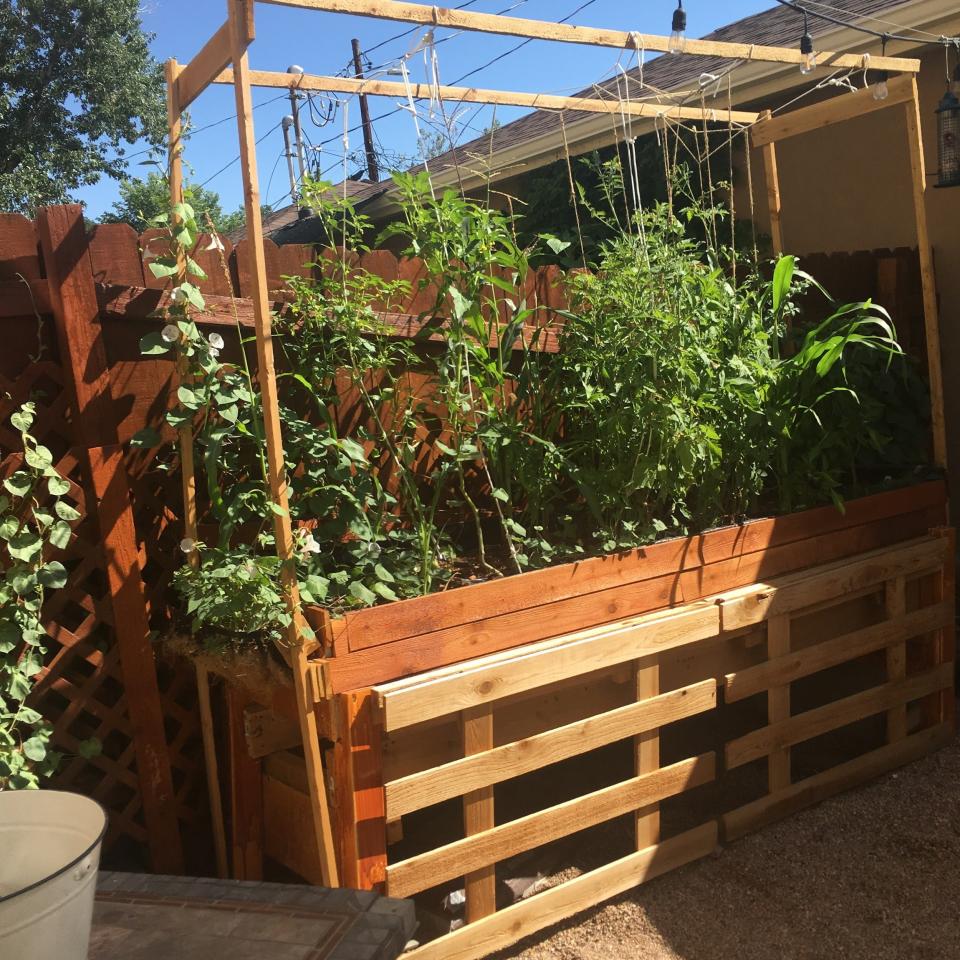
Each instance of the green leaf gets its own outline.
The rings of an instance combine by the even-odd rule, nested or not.
[[[163,257],[149,261],[148,265],[151,272],[155,278],[162,279],[176,275],[178,271],[178,266],[176,260],[171,258]]]
[[[60,589],[67,583],[68,575],[67,571],[61,563],[57,561],[53,561],[38,571],[37,576],[38,581],[44,586],[50,589]]]
[[[378,563],[374,567],[374,571],[381,581],[388,583],[392,583],[396,582],[396,579],[390,571],[386,569],[383,565]]]
[[[772,285],[773,309],[775,314],[779,315],[789,295],[792,280],[796,267],[796,260],[794,256],[780,256],[775,267]]]
[[[24,404],[19,410],[11,415],[10,420],[13,427],[22,433],[27,433],[34,422],[35,416],[34,412],[35,408],[32,404]]]
[[[172,348],[172,345],[163,339],[160,331],[152,331],[141,338],[139,345],[141,354],[145,356],[159,356],[168,354]]]
[[[59,549],[64,549],[69,544],[72,534],[72,530],[69,524],[63,520],[59,520],[51,528],[48,534],[49,543]]]
[[[55,503],[55,512],[62,520],[73,521],[80,519],[81,515],[77,509],[64,501],[60,500]]]
[[[162,438],[157,430],[151,426],[147,426],[134,434],[130,441],[130,446],[138,448],[151,448],[157,446],[162,442]]]
[[[62,496],[69,493],[71,488],[70,482],[58,475],[49,477],[47,481],[47,486],[51,495],[57,497]]]
[[[504,490],[500,488],[493,488],[491,492],[493,497],[498,500],[502,502],[509,502],[509,494]]]
[[[8,552],[13,559],[28,563],[32,563],[41,554],[43,543],[41,539],[32,529],[24,528],[8,541]]]
[[[47,745],[44,739],[38,736],[35,736],[30,738],[23,743],[23,754],[30,760],[34,762],[40,762],[45,758],[47,751]]]
[[[33,448],[29,448],[24,451],[24,460],[30,466],[38,470],[44,470],[52,465],[53,461],[53,455],[47,447],[39,445]]]
[[[79,742],[77,748],[78,755],[85,759],[91,759],[98,756],[102,753],[102,744],[100,740],[96,738],[89,738]]]
[[[373,591],[383,598],[389,601],[394,601],[398,599],[397,594],[384,583],[378,582],[373,585]]]
[[[373,605],[376,601],[376,595],[369,589],[359,581],[354,581],[350,583],[348,590],[349,594],[363,603],[368,606]]]
[[[33,479],[30,474],[24,471],[18,471],[4,481],[4,488],[10,493],[17,497],[23,497],[28,494],[33,484]]]

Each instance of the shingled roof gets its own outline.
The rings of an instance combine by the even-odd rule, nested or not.
[[[464,164],[482,154],[496,155],[498,151],[560,130],[560,114],[551,110],[537,110],[498,128],[491,135],[487,133],[430,160],[430,171],[436,173],[459,162]],[[763,45],[797,46],[803,30],[803,14],[779,3],[773,8],[739,20],[709,33],[702,39]],[[697,82],[702,73],[717,73],[730,65],[726,58],[665,54],[648,60],[643,68],[645,85],[664,91],[677,90]],[[902,0],[831,0],[824,12],[840,19],[858,22],[867,16],[888,14],[892,9],[910,5]],[[598,97],[597,89],[609,91],[611,96],[616,96],[617,79],[611,79],[596,87],[585,88],[573,96]],[[811,16],[809,23],[813,37],[837,29],[828,22]],[[568,130],[594,115],[576,111],[566,111],[563,120]],[[639,71],[635,68],[627,73],[633,78],[639,78]],[[867,21],[866,25],[876,30],[880,27]],[[816,9],[816,3],[809,3],[811,10]]]

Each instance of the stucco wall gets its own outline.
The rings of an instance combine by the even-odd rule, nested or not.
[[[916,245],[916,237],[903,106],[895,107],[780,142],[777,151],[783,210],[784,249],[792,253],[848,251]],[[953,472],[960,471],[960,188],[934,189],[938,169],[935,108],[945,89],[944,60],[941,48],[932,48],[922,56],[919,90],[928,179],[927,204],[928,225],[936,263],[939,295],[949,459]],[[757,201],[757,221],[763,231],[769,229],[761,156],[754,150],[752,163]],[[960,509],[960,489],[954,484],[954,510]],[[740,202],[747,203],[745,191]]]

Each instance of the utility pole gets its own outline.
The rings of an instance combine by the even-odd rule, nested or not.
[[[360,94],[359,99],[367,165],[368,177],[371,182],[379,182],[379,173],[373,139],[373,134],[367,98],[366,94]],[[355,78],[363,80],[364,76],[359,39],[352,39],[353,60],[355,69]]]

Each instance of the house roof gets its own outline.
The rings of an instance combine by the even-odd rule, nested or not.
[[[268,214],[263,221],[264,235],[279,244],[315,241],[318,237],[319,222],[317,217],[300,217],[300,211],[296,204],[290,204]],[[348,197],[359,205],[383,194],[390,186],[389,182],[373,183],[366,181],[347,180],[333,187],[329,193],[341,197],[345,188]],[[235,244],[246,236],[246,225],[228,233],[228,238]]]
[[[498,128],[491,135],[487,133],[428,161],[432,173],[451,168],[458,162],[464,165],[483,155],[492,155],[495,161],[498,153],[508,147],[515,151],[520,144],[560,131],[560,113],[552,110],[537,110]],[[803,14],[793,9],[779,4],[770,9],[723,26],[702,38],[708,40],[780,46],[796,46],[803,31]],[[664,54],[648,60],[644,65],[643,80],[645,85],[663,91],[674,91],[697,83],[702,73],[718,73],[731,64],[727,58]],[[884,15],[897,8],[912,6],[904,0],[830,0],[829,5],[808,2],[811,12],[821,6],[824,12],[837,18],[858,22],[873,15]],[[613,78],[597,86],[583,89],[572,96],[596,97],[599,89],[616,96],[618,78]],[[833,24],[812,16],[809,21],[810,31],[814,38],[837,29]],[[578,123],[591,119],[596,115],[568,110],[563,116],[568,131]],[[639,70],[634,68],[626,72],[634,80],[639,81]],[[875,29],[884,28],[867,20],[866,24]],[[639,87],[632,86],[630,93],[639,95]]]

